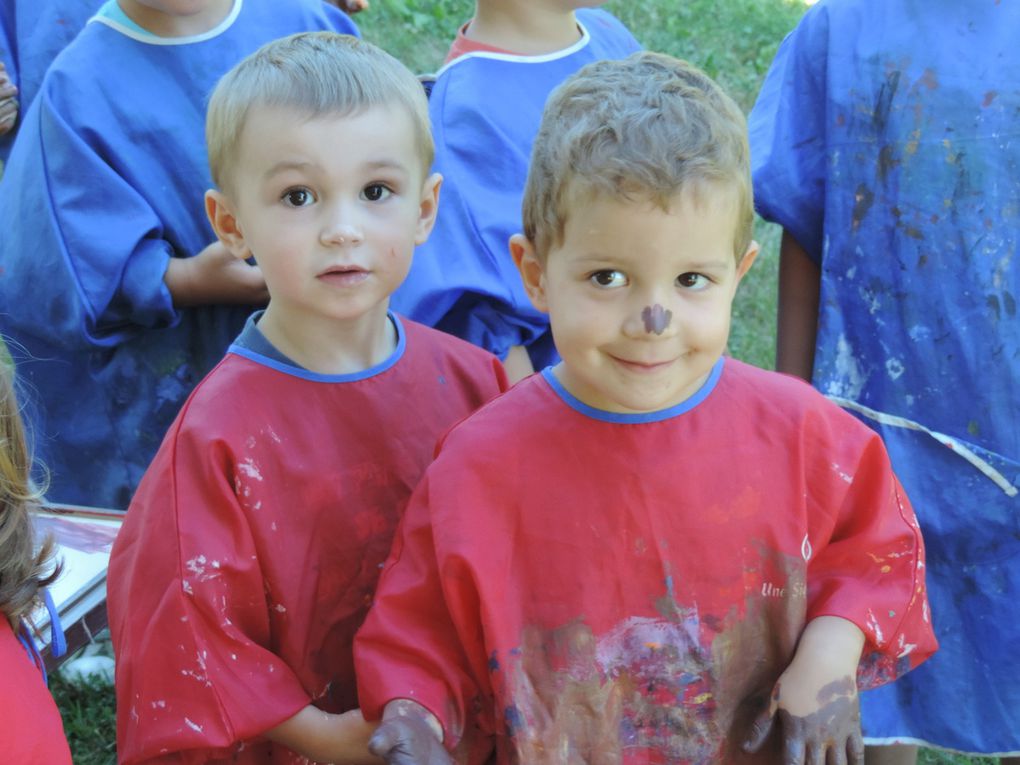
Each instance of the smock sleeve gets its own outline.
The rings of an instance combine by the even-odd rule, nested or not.
[[[178,420],[142,482],[114,548],[109,569],[108,607],[117,663],[118,754],[124,765],[167,756],[169,761],[197,763],[229,755],[241,741],[252,739],[293,716],[311,701],[290,667],[271,650],[272,593],[267,592],[257,546],[246,516],[258,509],[244,506],[239,498],[234,454],[226,443],[203,436],[200,428],[183,428]]]

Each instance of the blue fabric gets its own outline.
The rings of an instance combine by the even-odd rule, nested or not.
[[[304,30],[357,31],[346,15],[319,0],[245,0],[236,19],[214,37],[198,42],[151,44],[134,39],[96,19],[57,58],[27,115],[0,188],[0,330],[9,337],[19,373],[32,400],[27,408],[38,457],[50,471],[49,498],[55,501],[126,508],[133,490],[185,396],[220,357],[241,328],[251,308],[211,306],[176,311],[162,279],[170,257],[191,257],[215,238],[204,214],[202,194],[211,184],[204,143],[204,105],[215,83],[235,62],[273,38]]]
[[[19,127],[29,106],[40,88],[45,72],[59,52],[71,41],[101,4],[101,0],[4,0],[0,5],[0,58],[12,80],[19,89],[20,116]],[[0,161],[5,161],[9,155],[17,130],[0,137]]]
[[[483,53],[470,53],[448,64],[439,73],[430,97],[430,113],[436,145],[434,170],[444,175],[439,214],[429,241],[417,248],[409,277],[393,297],[393,309],[415,320],[452,333],[503,357],[512,345],[526,345],[537,370],[558,360],[548,329],[548,318],[531,307],[509,253],[508,239],[521,229],[521,203],[532,146],[546,98],[556,86],[586,64],[599,60],[623,58],[641,47],[621,23],[605,11],[582,9],[576,14],[589,39],[558,54],[533,57]]]
[[[886,440],[893,462],[917,512],[927,544],[929,594],[940,651],[928,662],[893,685],[862,696],[864,731],[872,741],[912,740],[974,753],[1020,753],[1020,623],[1010,615],[1020,596],[1020,455],[1020,267],[1016,255],[1020,215],[1020,49],[1016,44],[1020,5],[989,0],[821,0],[782,44],[750,118],[755,193],[760,214],[786,227],[821,266],[822,276],[814,384],[823,392],[917,424],[954,440],[955,448],[879,415],[862,415]],[[976,460],[992,470],[997,482],[977,469]]]

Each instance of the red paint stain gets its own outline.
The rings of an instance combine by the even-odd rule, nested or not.
[[[921,78],[920,83],[922,84],[930,90],[933,90],[937,88],[939,84],[934,70],[927,68]]]
[[[997,91],[992,90],[985,93],[982,103],[982,107],[986,108],[990,106],[997,96]]]

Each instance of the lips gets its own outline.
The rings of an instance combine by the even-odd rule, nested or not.
[[[660,371],[670,366],[674,360],[656,361],[637,361],[624,359],[613,356],[614,361],[626,370],[641,374],[648,374]]]
[[[370,274],[370,272],[358,266],[350,265],[352,266],[337,266],[327,269],[319,274],[317,278],[321,281],[325,282],[334,286],[346,287],[355,286],[366,280]]]

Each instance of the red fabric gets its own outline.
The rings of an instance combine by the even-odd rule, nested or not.
[[[113,550],[109,572],[108,606],[116,660],[119,762],[305,762],[279,747],[253,739],[312,702],[330,712],[356,707],[351,645],[354,632],[363,620],[400,514],[444,430],[506,387],[505,375],[495,358],[461,341],[405,320],[406,350],[394,367],[353,382],[321,382],[292,375],[230,353],[197,388],[181,411],[139,487]]]
[[[444,63],[448,63],[468,53],[477,52],[486,52],[508,54],[512,54],[514,52],[468,38],[465,33],[469,24],[464,24],[458,31],[454,41],[451,45]]]
[[[43,680],[42,674],[19,641],[7,619],[0,616],[0,675],[3,679],[2,693],[0,693],[0,763],[44,763],[48,765],[71,765],[71,756],[58,709]]]
[[[355,651],[362,708],[369,719],[377,718],[388,700],[404,697],[421,702],[442,720],[449,744],[460,743],[465,759],[479,761],[494,733],[501,762],[543,763],[568,740],[579,761],[621,761],[627,763],[776,761],[776,751],[750,758],[737,751],[755,711],[788,663],[807,620],[824,614],[845,617],[861,627],[868,639],[859,680],[866,687],[886,681],[926,658],[937,646],[927,617],[921,536],[877,435],[799,381],[727,360],[717,385],[699,405],[663,421],[622,424],[593,418],[568,406],[541,375],[526,380],[451,431],[412,499]]]

